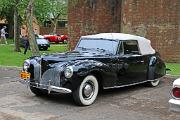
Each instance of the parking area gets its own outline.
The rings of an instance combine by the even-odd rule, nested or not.
[[[85,107],[80,107],[75,105],[71,95],[52,95],[48,97],[37,97],[33,94],[23,85],[18,82],[19,69],[15,68],[10,68],[0,67],[0,120],[53,120],[180,120],[180,114],[175,112],[170,112],[168,103],[169,97],[169,92],[171,88],[173,80],[176,78],[174,77],[164,77],[161,81],[160,86],[153,88],[147,87],[143,85],[139,85],[117,89],[105,90],[99,93],[98,97],[96,101],[93,105]]]

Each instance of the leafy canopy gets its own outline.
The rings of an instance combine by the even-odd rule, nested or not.
[[[53,21],[55,19],[63,18],[67,16],[67,1],[69,0],[35,0],[34,7],[34,15],[40,24],[41,24],[45,21],[50,20],[48,21]],[[15,7],[17,7],[20,17],[24,20],[25,12],[26,9],[28,4],[29,0],[0,0],[0,18],[3,19],[7,19],[7,17],[11,17],[13,20],[13,12]]]

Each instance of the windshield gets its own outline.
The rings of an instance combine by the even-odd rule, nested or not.
[[[119,42],[115,40],[99,39],[91,39],[83,38],[85,39],[81,39],[78,45],[76,46],[75,50],[84,49],[82,50],[91,49],[103,50],[110,53],[115,54],[117,49],[118,43]]]

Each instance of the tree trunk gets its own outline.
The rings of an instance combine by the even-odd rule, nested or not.
[[[57,20],[54,20],[53,23],[53,33],[56,33],[57,25]]]
[[[11,18],[7,18],[8,24],[8,38],[14,38],[14,20],[12,18],[11,16]]]
[[[31,49],[32,55],[33,56],[40,56],[40,53],[38,47],[37,42],[35,38],[35,35],[33,29],[33,14],[34,0],[29,0],[29,1],[26,11],[26,23],[28,31],[28,36]]]
[[[18,17],[19,19],[18,13],[17,6],[15,6],[14,13],[14,35],[15,47],[14,51],[19,52],[21,52],[19,42],[20,36],[19,38],[20,34],[19,25],[20,27],[19,22]],[[18,4],[19,0],[16,0],[16,4]]]
[[[14,19],[12,19],[14,14],[14,9],[11,9],[9,13],[11,15],[7,15],[6,18],[7,22],[8,20],[8,37],[10,38],[14,38]]]

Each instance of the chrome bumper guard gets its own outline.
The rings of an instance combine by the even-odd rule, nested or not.
[[[48,90],[48,94],[50,94],[51,90],[52,91],[60,93],[71,93],[73,92],[69,89],[61,87],[57,87],[57,86],[50,85],[50,79],[49,81],[49,85],[47,85],[36,83],[32,83],[36,85],[31,85],[29,80],[24,80],[22,79],[18,81],[23,84],[25,84],[28,88],[30,86],[42,89],[44,89]]]

